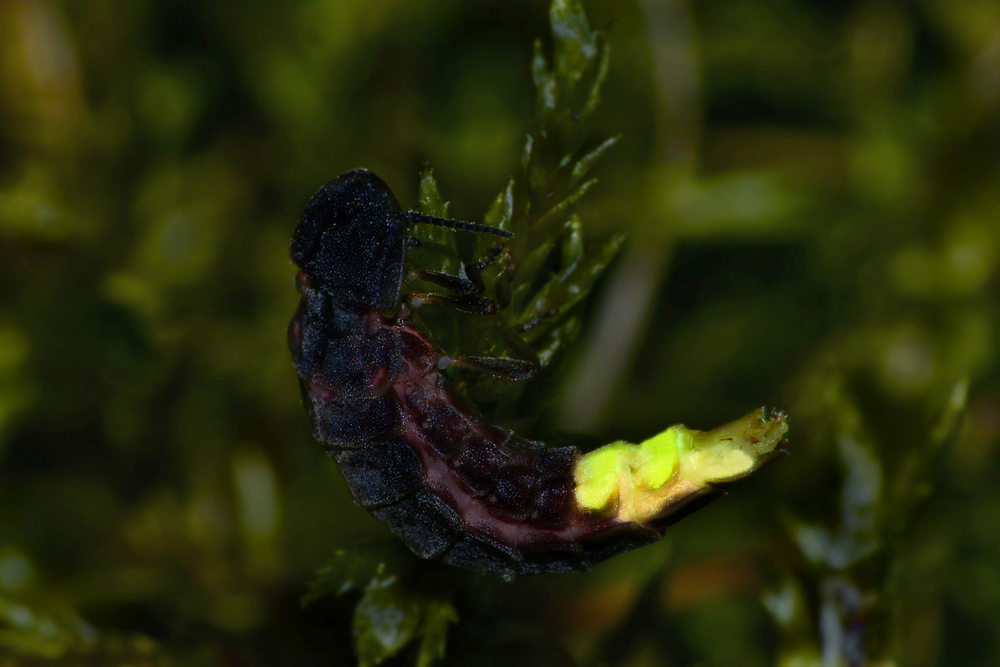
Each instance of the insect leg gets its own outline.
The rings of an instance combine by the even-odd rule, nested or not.
[[[525,322],[519,325],[512,327],[511,331],[517,334],[524,333],[533,329],[551,320],[561,312],[557,309],[553,309],[541,315],[536,316]]]
[[[454,296],[431,293],[413,293],[410,298],[410,307],[417,308],[426,304],[446,305],[465,313],[490,315],[498,313],[505,304],[498,300],[477,296],[484,291],[485,287],[480,271],[496,263],[502,257],[509,253],[502,241],[480,263],[463,265],[466,278],[443,273],[418,270],[411,271],[409,277],[437,284],[456,294]],[[515,351],[516,358],[479,356],[441,357],[438,365],[442,369],[452,365],[514,380],[525,380],[534,376],[539,368],[539,362],[534,350],[517,335],[531,326],[508,329],[503,332],[504,341]]]
[[[438,285],[456,294],[466,296],[478,296],[486,289],[480,271],[496,263],[507,250],[502,243],[492,250],[485,259],[474,264],[463,264],[464,276],[458,276],[446,273],[421,270],[412,270],[406,278],[422,280]]]
[[[442,355],[438,360],[438,368],[443,369],[455,366],[517,381],[527,380],[534,376],[540,368],[540,362],[533,349],[518,336],[516,330],[510,329],[503,331],[502,335],[506,343],[515,352],[515,357],[467,356],[451,357]],[[497,311],[471,311],[454,305],[454,301],[460,298],[473,299],[477,297],[442,297],[438,295],[423,295],[429,299],[435,297],[432,302],[452,305],[463,312],[476,312],[482,314],[489,314]],[[495,302],[485,300],[489,304],[495,307]]]
[[[412,293],[410,297],[410,307],[415,309],[428,304],[446,305],[464,313],[488,315],[499,313],[500,307],[493,299],[475,296],[463,295],[452,296],[433,293]]]
[[[529,379],[537,373],[540,367],[540,362],[533,349],[518,336],[516,330],[509,329],[502,332],[505,341],[515,354],[514,358],[506,357],[466,356],[457,358],[441,357],[437,365],[442,368],[453,365],[519,381]]]
[[[447,357],[440,357],[438,364],[439,368],[445,368],[452,365],[518,381],[528,380],[538,372],[538,361],[500,357],[465,356],[455,358]]]
[[[466,296],[475,296],[481,294],[484,288],[481,278],[476,274],[467,278],[445,273],[420,270],[413,270],[408,275],[408,279],[417,279],[439,285],[456,294]]]
[[[508,238],[514,235],[511,232],[488,226],[475,223],[451,220],[432,216],[424,215],[414,211],[408,211],[404,214],[409,224],[425,223],[457,230],[467,231],[475,233],[488,234]]]

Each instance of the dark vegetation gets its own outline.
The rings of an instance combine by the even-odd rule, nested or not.
[[[581,114],[594,79],[603,63],[571,2],[557,3],[555,40],[544,3],[275,0],[256,2],[0,0],[0,665],[320,665],[379,661],[499,665],[994,665],[1000,660],[1000,463],[1000,390],[996,362],[1000,241],[1000,10],[994,0],[770,0],[586,2],[590,25],[600,28],[612,53],[597,109]],[[546,256],[535,291],[587,256],[609,265],[558,323],[532,331],[529,343],[553,362],[536,382],[516,384],[455,372],[456,384],[493,418],[532,438],[573,431],[575,443],[642,439],[676,422],[709,429],[764,403],[790,413],[792,455],[669,531],[665,539],[579,575],[526,577],[509,584],[412,559],[349,495],[336,467],[310,438],[283,333],[297,300],[287,255],[291,228],[312,191],[338,173],[363,165],[386,179],[405,206],[457,218],[499,224],[510,174],[516,206],[556,207],[587,179],[547,181],[566,153],[584,154],[621,135],[588,174],[601,182],[559,215],[558,251]],[[534,301],[515,301],[519,308],[475,326],[449,312],[423,323],[458,353],[514,354],[502,332],[526,317]],[[521,167],[525,134],[534,136],[533,162]],[[546,97],[547,71],[560,88],[571,95]],[[456,246],[456,260],[481,255],[484,248]],[[537,35],[551,71],[531,55]]]

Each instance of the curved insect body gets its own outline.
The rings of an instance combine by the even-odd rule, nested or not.
[[[340,466],[356,501],[370,510],[420,556],[507,577],[522,573],[579,571],[620,552],[653,542],[665,527],[714,494],[714,485],[746,476],[774,457],[787,426],[783,415],[759,411],[707,434],[677,426],[639,445],[617,442],[583,456],[574,447],[550,448],[489,423],[451,391],[439,370],[441,357],[400,302],[410,225],[421,223],[441,224],[465,231],[506,235],[499,230],[403,212],[385,183],[366,170],[351,171],[333,180],[313,197],[296,228],[290,254],[301,270],[296,280],[303,299],[289,327],[289,340],[314,434]],[[477,312],[487,311],[460,277],[423,274],[423,278],[467,293],[438,301]],[[479,366],[513,377],[525,377],[526,366],[517,360],[493,360]]]

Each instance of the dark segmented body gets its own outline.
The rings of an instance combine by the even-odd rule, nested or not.
[[[580,510],[574,497],[574,468],[580,455],[576,448],[549,448],[487,422],[452,393],[437,367],[439,355],[400,303],[409,221],[384,182],[369,172],[359,169],[338,177],[315,194],[297,226],[292,244],[292,258],[301,269],[297,281],[303,299],[289,327],[289,339],[315,436],[338,462],[356,501],[389,526],[417,555],[507,577],[522,573],[582,570],[615,554],[657,540],[662,530]]]

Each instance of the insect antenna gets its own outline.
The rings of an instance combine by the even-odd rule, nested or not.
[[[506,238],[512,237],[513,233],[496,228],[475,223],[451,220],[425,215],[408,210],[405,214],[407,221],[412,224],[423,223],[436,225],[453,229],[489,234]]]

